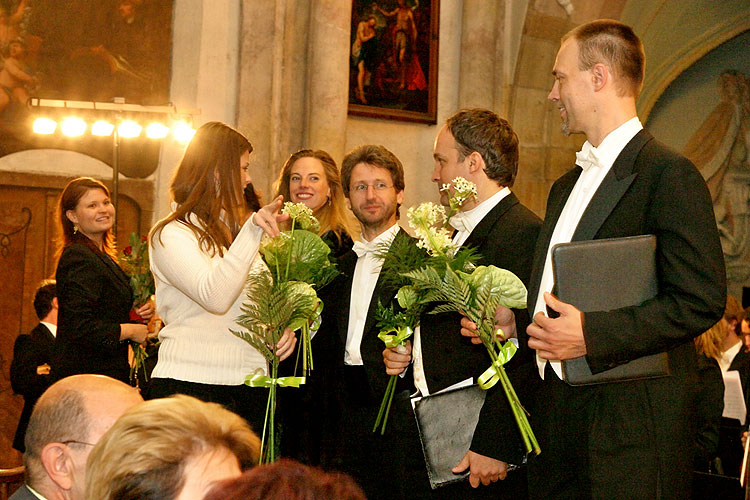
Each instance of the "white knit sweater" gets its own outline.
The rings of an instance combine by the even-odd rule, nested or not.
[[[230,332],[230,328],[238,330],[235,320],[241,313],[240,305],[246,299],[244,289],[251,267],[265,266],[257,251],[263,232],[249,218],[223,257],[217,255],[211,256],[201,248],[195,235],[187,226],[175,221],[171,222],[152,238],[150,250],[150,266],[155,279],[157,311],[166,324],[159,334],[161,343],[158,362],[152,374],[156,378],[167,378],[213,385],[241,385],[245,376],[259,369],[266,373],[266,361],[259,352]]]

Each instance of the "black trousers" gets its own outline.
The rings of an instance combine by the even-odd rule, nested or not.
[[[540,455],[528,459],[529,497],[535,499],[557,499],[572,500],[605,499],[652,500],[661,496],[660,491],[667,491],[667,498],[688,498],[673,488],[664,489],[674,472],[665,467],[665,439],[670,438],[683,444],[684,457],[672,456],[668,461],[674,463],[688,461],[691,466],[694,443],[687,436],[687,427],[675,420],[669,437],[665,436],[664,423],[655,421],[662,415],[672,418],[669,412],[659,411],[660,401],[655,401],[648,384],[674,384],[677,392],[679,381],[669,378],[658,381],[632,381],[609,384],[573,387],[560,380],[548,364],[545,371],[545,378],[532,404],[532,425],[542,450]],[[689,468],[684,474],[689,477]]]
[[[150,399],[166,397],[176,394],[183,394],[195,397],[203,401],[217,403],[236,413],[245,419],[260,438],[262,434],[268,395],[268,389],[262,388],[255,388],[244,385],[233,386],[204,384],[165,378],[152,378]]]

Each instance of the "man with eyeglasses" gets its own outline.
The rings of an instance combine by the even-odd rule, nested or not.
[[[84,500],[86,462],[92,448],[101,437],[126,410],[143,400],[137,390],[122,382],[105,376],[85,374],[67,377],[51,385],[38,400],[31,415],[25,438],[24,464],[26,468],[25,485],[11,496],[11,500]]]
[[[518,170],[518,138],[508,122],[487,109],[465,109],[449,118],[436,137],[433,152],[435,163],[431,178],[437,185],[443,205],[448,205],[455,177],[462,177],[476,184],[477,197],[466,201],[459,212],[448,221],[455,229],[453,243],[460,247],[473,247],[481,256],[476,265],[492,265],[509,270],[527,284],[530,274],[534,247],[542,221],[521,203],[511,191]],[[418,333],[405,353],[389,348],[383,352],[388,374],[401,373],[409,366],[419,393],[424,396],[452,387],[472,383],[492,362],[484,348],[459,335],[461,317],[458,313],[423,314]],[[420,477],[413,477],[412,498],[526,498],[525,474],[523,470],[500,474],[505,481],[489,490],[477,491],[469,486],[478,486],[479,480],[472,476],[471,485],[466,482],[455,483],[431,491],[425,466]],[[518,351],[506,368],[513,379],[512,371],[518,374],[533,360],[526,349]],[[504,429],[513,434],[517,433],[513,419],[500,419],[488,426],[494,430]],[[475,435],[472,449],[484,450],[487,439],[498,440],[493,436]],[[470,463],[468,455],[453,471],[460,472],[470,467],[473,473],[480,464]],[[529,322],[528,315],[522,310],[516,316],[519,331],[523,331]],[[523,379],[515,385],[519,396],[523,395]],[[491,399],[499,389],[499,384],[489,391],[486,398]],[[408,437],[419,446],[413,431]],[[495,418],[498,413],[493,412],[487,417]]]
[[[375,316],[378,304],[391,305],[398,287],[383,278],[381,253],[387,250],[393,242],[411,238],[397,223],[404,194],[404,176],[402,164],[394,154],[382,146],[364,145],[356,148],[344,157],[341,169],[342,187],[349,207],[360,223],[361,234],[353,249],[342,256],[337,263],[342,275],[324,289],[323,323],[313,342],[330,344],[332,371],[327,391],[334,395],[331,406],[333,418],[327,425],[333,435],[324,441],[324,465],[351,474],[363,488],[368,499],[395,498],[389,486],[393,478],[394,457],[389,444],[394,438],[390,428],[384,437],[372,431],[389,378],[384,371],[382,356],[383,343],[378,337],[379,330]],[[398,385],[398,392],[405,391],[407,398],[411,387]],[[321,365],[316,362],[316,373]]]

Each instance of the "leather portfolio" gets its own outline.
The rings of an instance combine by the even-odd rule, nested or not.
[[[630,237],[582,241],[555,245],[552,249],[552,266],[555,283],[553,293],[562,301],[573,305],[583,312],[608,311],[640,304],[656,295],[658,286],[656,263],[656,235],[643,235]],[[571,385],[585,385],[669,376],[668,353],[658,353],[635,359],[600,373],[592,374],[585,356],[562,362],[564,380]]]
[[[485,398],[486,393],[476,384],[423,397],[414,403],[414,410],[430,483],[432,489],[468,478],[469,470],[462,474],[454,474],[452,470],[463,458],[470,447],[473,436]]]

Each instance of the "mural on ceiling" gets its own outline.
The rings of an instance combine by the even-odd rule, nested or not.
[[[655,136],[675,149],[681,151],[694,162],[707,182],[712,198],[726,264],[729,293],[739,298],[745,296],[746,306],[750,296],[742,290],[750,286],[750,55],[747,50],[750,39],[750,32],[746,31],[717,46],[680,74],[660,96],[649,116],[647,127]]]
[[[0,156],[21,150],[37,147],[53,147],[78,150],[107,161],[111,158],[110,141],[98,147],[95,140],[79,140],[72,142],[59,137],[38,138],[30,135],[28,99],[35,97],[53,99],[110,102],[120,96],[128,103],[152,105],[165,104],[169,101],[172,1],[168,0],[6,0],[0,0],[0,148]]]

